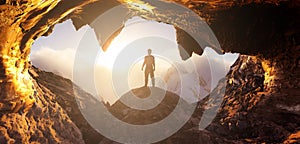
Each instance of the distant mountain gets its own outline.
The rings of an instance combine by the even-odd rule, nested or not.
[[[199,101],[208,95],[218,84],[220,79],[224,79],[228,72],[230,67],[237,58],[239,56],[236,54],[232,54],[218,55],[215,51],[210,48],[205,48],[203,56],[194,55],[187,61],[180,63],[176,63],[171,66],[168,70],[165,75],[164,79],[166,82],[168,90],[175,93],[180,96],[187,101],[191,103],[194,103]]]
[[[166,86],[167,84],[167,90],[177,94],[188,102],[193,103],[197,102],[202,99],[209,94],[210,88],[210,87],[204,79],[196,74],[196,72],[188,72],[186,68],[182,65],[178,64],[176,65],[178,66],[169,68],[165,76]],[[203,82],[202,86],[200,85],[201,83],[199,82]]]

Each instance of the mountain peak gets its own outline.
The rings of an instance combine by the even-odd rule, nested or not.
[[[142,125],[154,123],[159,121],[163,119],[169,115],[174,109],[178,103],[181,98],[177,95],[157,87],[142,87],[133,89],[125,94],[115,103],[111,106],[107,106],[108,110],[117,118],[125,122],[138,125]]]

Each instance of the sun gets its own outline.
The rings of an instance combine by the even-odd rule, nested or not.
[[[149,37],[159,37],[173,41],[176,43],[176,33],[175,28],[171,25],[146,20],[139,17],[131,17],[133,18],[127,20],[123,29],[119,30],[114,34],[117,34],[112,36],[108,39],[106,43],[100,52],[97,59],[97,64],[106,68],[110,70],[112,70],[114,64],[120,52],[129,45],[136,41]],[[146,47],[151,48],[147,46],[149,45],[140,46],[142,50],[142,47]],[[142,55],[146,54],[146,50],[145,53],[141,53],[141,56]]]
[[[132,38],[126,37],[125,37],[121,34],[120,34],[112,40],[112,41],[108,47],[106,51],[101,50],[98,56],[97,64],[106,68],[110,70],[112,70],[114,63],[120,53],[124,47],[130,43],[130,39]]]

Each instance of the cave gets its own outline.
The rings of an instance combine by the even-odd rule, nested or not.
[[[167,139],[161,143],[196,142],[200,138],[201,142],[218,143],[230,143],[234,142],[251,143],[256,142],[295,143],[299,142],[299,99],[299,87],[300,83],[299,74],[299,4],[296,0],[286,1],[277,0],[259,1],[243,1],[239,2],[223,1],[176,1],[173,1],[188,8],[200,16],[206,21],[220,43],[220,49],[213,43],[214,39],[208,35],[208,38],[202,37],[204,45],[199,45],[195,39],[181,27],[176,27],[177,41],[185,50],[188,55],[182,55],[182,59],[187,59],[194,53],[199,55],[203,53],[202,47],[210,46],[218,53],[232,52],[241,54],[224,79],[220,81],[218,87],[210,94],[224,92],[225,96],[217,115],[211,124],[202,132],[189,133],[187,125],[175,135]],[[65,111],[63,102],[57,102],[54,95],[37,77],[43,73],[33,69],[29,61],[30,50],[33,43],[39,37],[49,35],[56,24],[71,18],[76,30],[87,24],[91,24],[97,16],[112,8],[121,4],[129,5],[129,1],[91,0],[85,1],[81,0],[71,1],[25,1],[7,0],[0,3],[1,23],[0,27],[2,35],[0,39],[0,88],[0,109],[1,113],[0,138],[0,143],[26,143],[30,142],[51,143],[93,143],[101,139],[105,142],[110,143],[107,139],[100,137],[95,130],[88,131],[92,134],[99,137],[89,141],[86,134],[79,125],[88,127],[89,125],[72,123],[72,115]],[[149,15],[145,14],[142,18],[168,23],[172,22],[153,15],[150,9],[143,8],[143,11],[149,11]],[[203,109],[215,110],[214,106],[203,106],[199,105],[195,112],[203,113]],[[218,99],[206,98],[202,103],[213,102],[219,103]],[[191,134],[192,139],[188,140],[181,136],[185,134]],[[151,5],[151,1],[144,1],[142,3]],[[175,14],[170,12],[168,16],[172,16]]]

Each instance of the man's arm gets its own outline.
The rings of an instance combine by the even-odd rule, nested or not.
[[[153,69],[155,72],[155,58],[153,56]]]
[[[145,57],[144,60],[141,70],[143,71],[143,69],[145,65]]]

